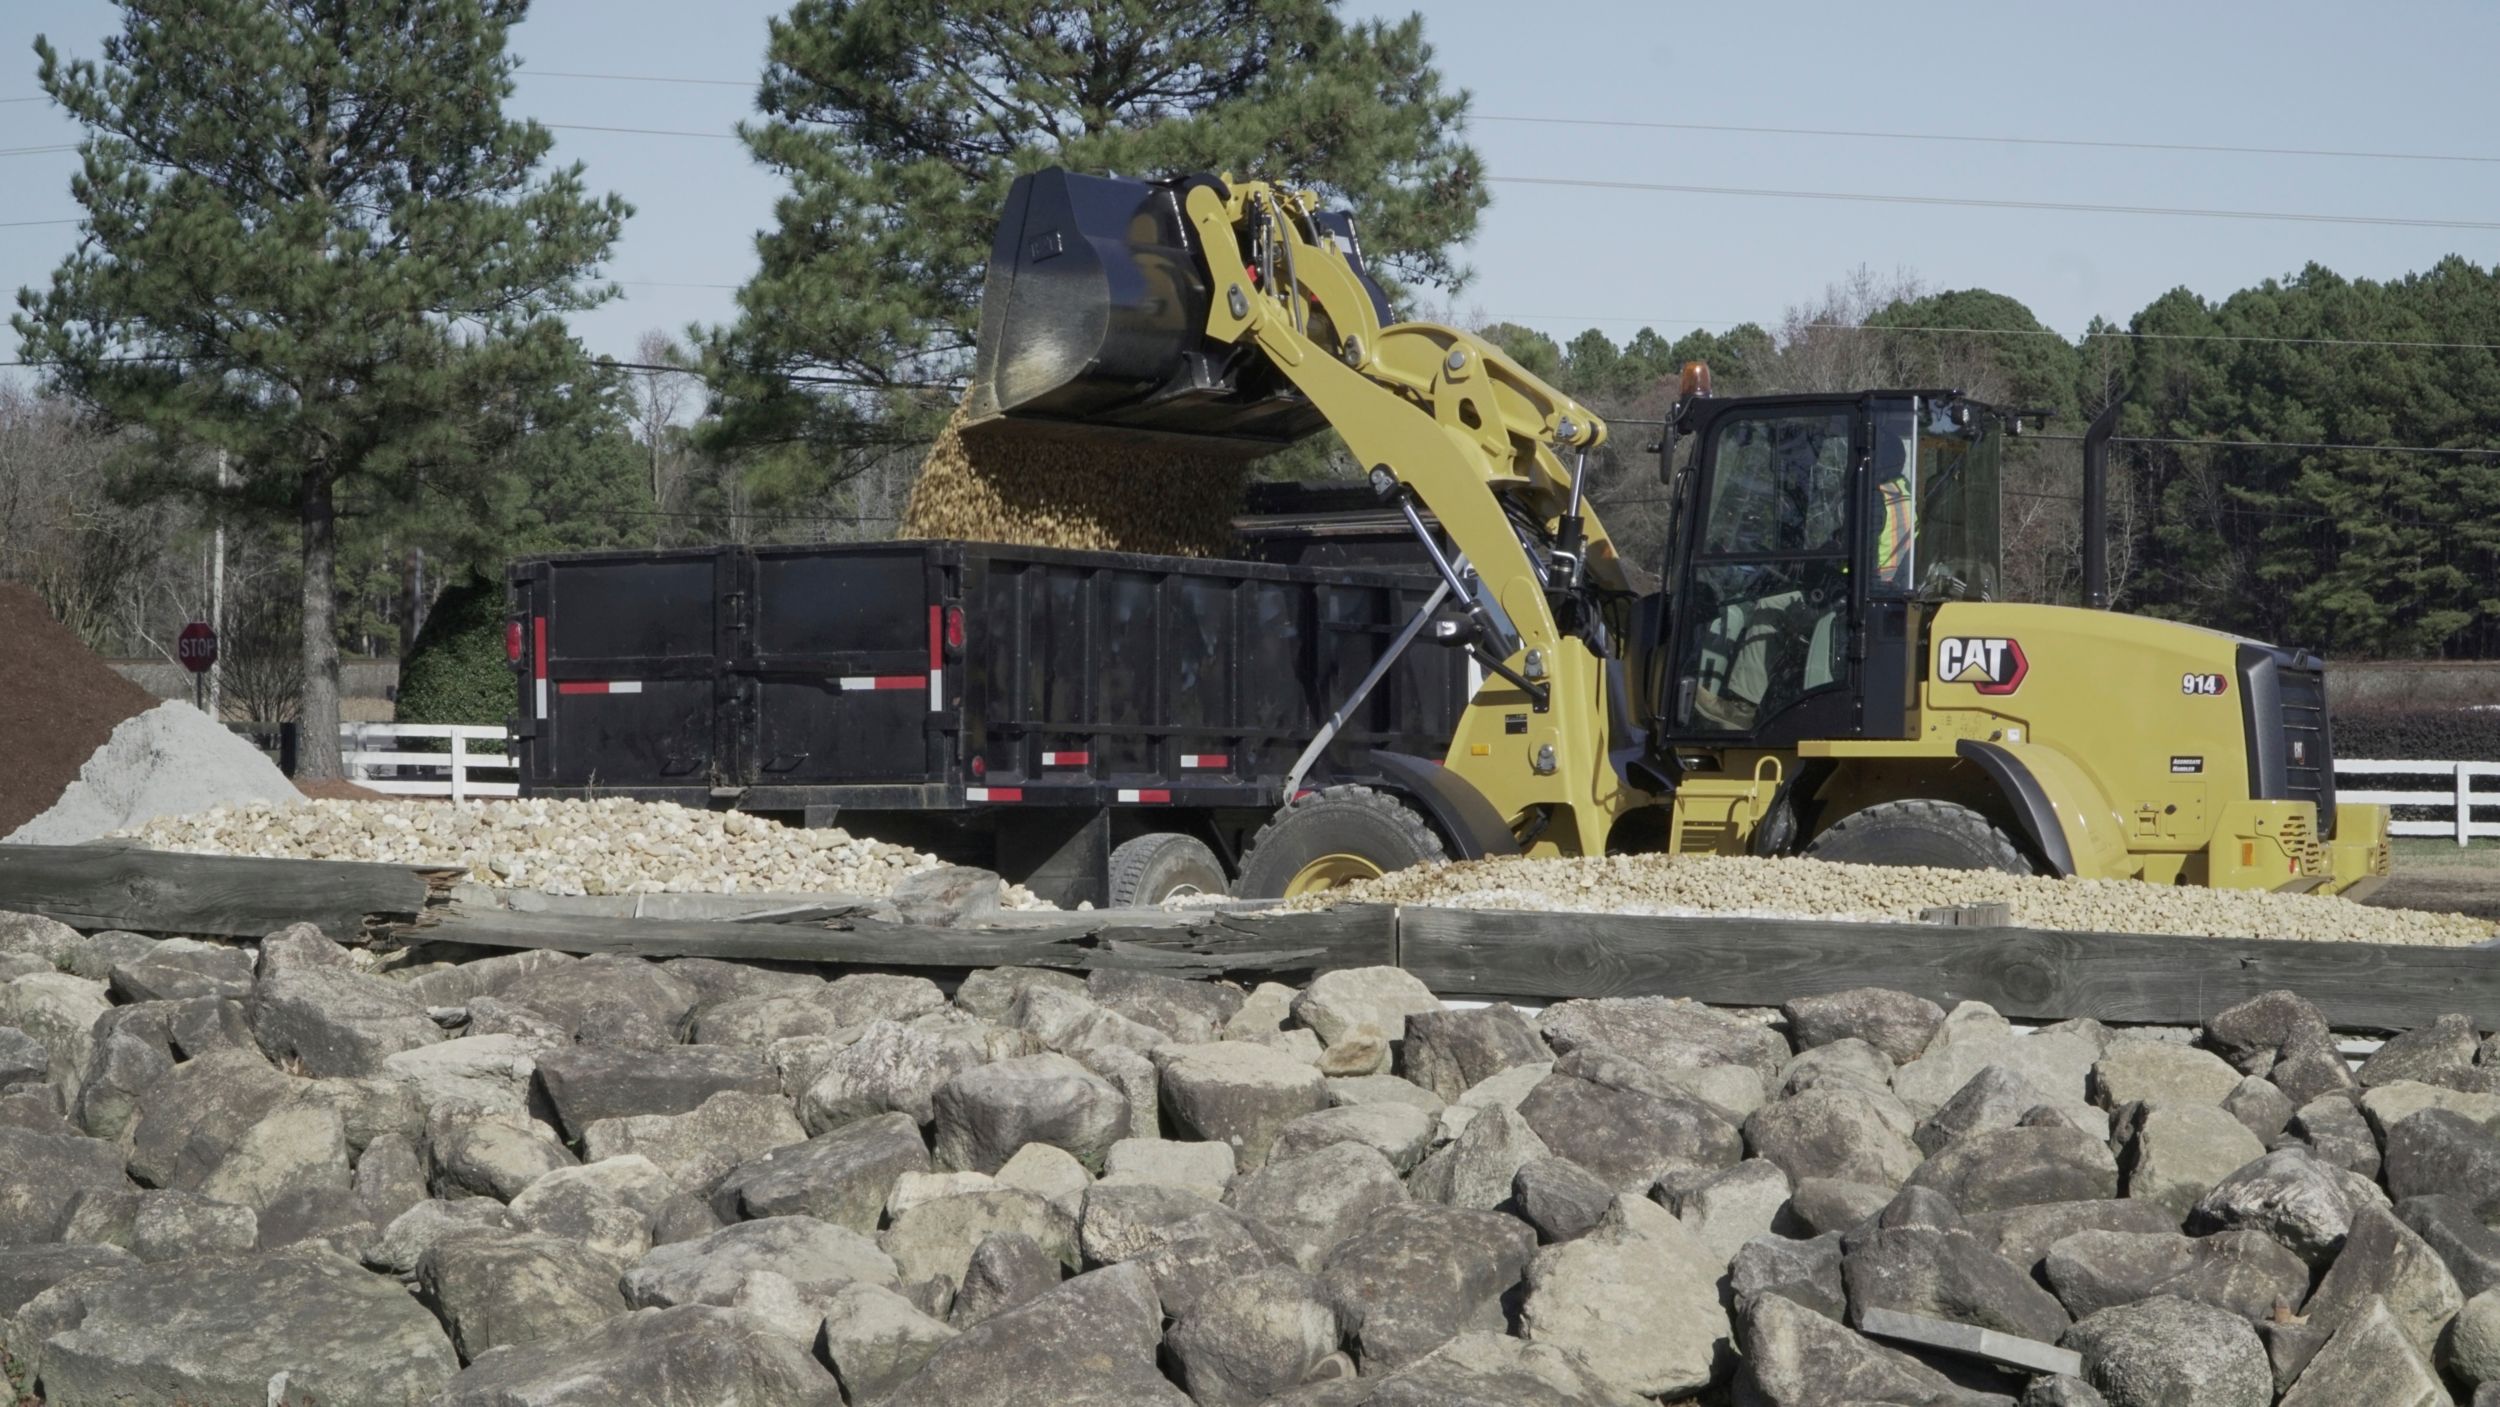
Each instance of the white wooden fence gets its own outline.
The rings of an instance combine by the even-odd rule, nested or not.
[[[351,781],[362,787],[386,794],[446,798],[454,801],[518,796],[516,765],[509,753],[479,753],[469,750],[478,741],[507,742],[505,730],[497,726],[349,723],[341,725],[343,760]],[[392,745],[403,739],[448,739],[448,752],[396,750]],[[479,773],[496,774],[497,780],[480,780]]]
[[[2500,762],[2472,762],[2338,759],[2335,764],[2338,801],[2399,807],[2436,808],[2450,813],[2443,819],[2393,820],[2390,831],[2399,836],[2452,837],[2461,848],[2477,837],[2500,839],[2500,821],[2478,821],[2473,808],[2500,809],[2500,784],[2476,792],[2476,778],[2500,783]],[[2428,778],[2422,790],[2358,789],[2350,785],[2350,778]]]

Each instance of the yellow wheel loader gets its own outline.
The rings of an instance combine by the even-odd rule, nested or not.
[[[1672,519],[1660,593],[1637,595],[1585,494],[1585,460],[1608,426],[1481,338],[1445,325],[1394,321],[1348,216],[1283,185],[1208,176],[1145,183],[1043,170],[1015,182],[992,249],[965,436],[995,453],[1033,435],[1167,440],[1187,458],[1261,454],[1331,427],[1432,562],[1440,587],[1371,678],[1404,648],[1464,649],[1482,677],[1440,760],[1382,754],[1361,788],[1305,774],[1330,737],[1316,739],[1238,864],[1237,894],[1307,893],[1442,855],[1797,854],[1844,860],[2365,896],[2389,873],[2386,812],[2336,801],[2322,662],[2314,656],[2172,622],[1998,600],[2000,454],[2018,419],[1945,388],[1728,399],[1710,397],[1706,369],[1690,367],[1661,449]]]

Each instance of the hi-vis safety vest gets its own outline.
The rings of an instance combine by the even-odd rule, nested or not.
[[[1909,565],[1909,550],[1913,540],[1912,495],[1906,484],[1898,480],[1887,480],[1879,486],[1882,502],[1882,517],[1879,523],[1876,551],[1876,576],[1885,584],[1898,585]]]

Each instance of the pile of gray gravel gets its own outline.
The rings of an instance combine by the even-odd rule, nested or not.
[[[2022,1034],[1989,1008],[1866,989],[1740,1014],[1657,997],[1450,1010],[1397,969],[1340,970],[1298,987],[995,968],[944,989],[922,977],[535,953],[387,968],[302,926],[238,947],[78,931],[0,914],[0,1348],[52,1406],[143,1400],[632,1407],[659,1403],[1367,1407],[1929,1404],[1933,1407],[2410,1407],[2500,1400],[2500,1047],[2460,1015],[2393,1039],[2353,1070],[2310,1003],[2276,992],[2218,1013],[2202,1031],[2114,1030],[2084,1019]]]
[[[169,701],[124,720],[89,758],[55,804],[3,838],[0,843],[51,845],[80,844],[157,819],[257,802],[272,806],[298,806],[305,800],[284,774],[250,743],[186,702]]]

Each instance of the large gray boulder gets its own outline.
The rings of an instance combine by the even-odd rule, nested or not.
[[[1296,1118],[1331,1106],[1326,1079],[1316,1068],[1268,1046],[1238,1041],[1222,1041],[1206,1044],[1169,1047],[1158,1057],[1161,1101],[1165,1113],[1178,1128],[1195,1137],[1228,1143],[1234,1148],[1239,1168],[1246,1171],[1262,1166],[1282,1129]]]
[[[1085,980],[1085,993],[1089,999],[1119,1016],[1162,1032],[1168,1039],[1186,1043],[1203,1043],[1220,1039],[1224,1028],[1242,1008],[1245,994],[1230,983],[1176,978],[1152,972],[1114,969],[1092,972]],[[1320,1038],[1332,1039],[1325,1031]]]
[[[1320,974],[1292,1001],[1291,1014],[1319,1037],[1323,1044],[1333,1046],[1355,1032],[1368,1028],[1390,1043],[1404,1041],[1408,1017],[1443,1010],[1440,1000],[1418,979],[1399,967],[1340,969]]]
[[[2464,1089],[2476,1088],[2476,1059],[2480,1037],[2470,1016],[2452,1013],[2440,1016],[2432,1024],[2390,1037],[2355,1070],[2356,1083],[2367,1089],[2405,1081]]]
[[[1269,1237],[1235,1210],[1169,1186],[1096,1186],[1085,1193],[1078,1231],[1085,1260],[1096,1265],[1139,1264],[1151,1274],[1158,1297],[1167,1313],[1185,1317],[1205,1294],[1236,1274],[1284,1259]]]
[[[1410,1082],[1450,1102],[1485,1079],[1516,1066],[1550,1062],[1555,1054],[1524,1016],[1505,1002],[1481,1008],[1421,1012],[1408,1016],[1399,1072]]]
[[[244,1007],[253,1033],[269,1059],[313,1076],[354,1076],[379,1074],[385,1056],[442,1041],[446,1035],[402,984],[342,967],[308,965],[286,967],[257,981]]]
[[[620,1266],[639,1260],[650,1248],[654,1223],[682,1193],[654,1163],[633,1154],[574,1167],[557,1168],[537,1178],[508,1205],[515,1220],[531,1230],[564,1239]]]
[[[1740,1318],[1750,1314],[1765,1298],[1775,1295],[1837,1322],[1846,1322],[1847,1300],[1843,1270],[1843,1233],[1834,1232],[1800,1240],[1774,1235],[1758,1236],[1741,1247],[1730,1263],[1728,1284],[1733,1305]]]
[[[627,1311],[612,1263],[577,1243],[546,1234],[530,1233],[506,1237],[451,1237],[436,1242],[418,1261],[415,1275],[418,1297],[444,1323],[463,1362],[472,1362],[491,1348],[567,1337]]]
[[[2386,1187],[2399,1200],[2420,1195],[2450,1195],[2466,1201],[2473,1212],[2487,1222],[2500,1222],[2500,1136],[2464,1114],[2430,1107],[2408,1116],[2388,1130],[2385,1151]]]
[[[1419,1106],[1393,1102],[1342,1105],[1301,1116],[1282,1128],[1270,1152],[1271,1160],[1278,1161],[1301,1156],[1337,1143],[1356,1143],[1380,1153],[1401,1174],[1410,1171],[1430,1147],[1438,1120]]]
[[[1363,1407],[1643,1407],[1647,1400],[1630,1395],[1569,1351],[1491,1331],[1461,1333],[1422,1358],[1379,1380],[1330,1380],[1279,1401],[1298,1407],[1333,1407],[1356,1403]]]
[[[579,1163],[548,1126],[523,1114],[451,1107],[436,1110],[427,1123],[426,1147],[429,1182],[438,1197],[483,1196],[509,1202],[545,1173]],[[594,1152],[594,1159],[613,1155]]]
[[[2080,1318],[2108,1308],[2166,1295],[2223,1308],[2253,1321],[2270,1318],[2278,1305],[2296,1311],[2309,1292],[2310,1272],[2306,1264],[2270,1237],[2255,1231],[2225,1231],[2193,1238],[2173,1232],[2124,1232],[2092,1230],[2074,1233],[2053,1244],[2044,1260],[2042,1274],[2068,1312]]]
[[[438,1400],[438,1407],[682,1407],[689,1403],[734,1403],[741,1407],[842,1407],[842,1394],[833,1376],[800,1347],[763,1320],[741,1311],[708,1304],[623,1313],[571,1336],[489,1353],[454,1379]]]
[[[1791,1230],[1791,1218],[1786,1214],[1793,1189],[1785,1172],[1767,1160],[1753,1157],[1725,1170],[1676,1174],[1653,1192],[1722,1266],[1727,1265],[1746,1242],[1779,1228]]]
[[[568,1138],[578,1140],[591,1123],[608,1118],[642,1115],[675,1115],[694,1111],[713,1095],[729,1089],[777,1095],[779,1078],[757,1052],[714,1046],[675,1046],[637,1051],[598,1045],[578,1045],[547,1053],[536,1060],[536,1077],[558,1124]]]
[[[804,1214],[862,1232],[875,1232],[893,1185],[905,1172],[929,1172],[930,1154],[911,1115],[894,1112],[846,1125],[805,1142],[771,1150],[730,1170],[712,1194],[713,1208],[725,1221]]]
[[[918,1373],[898,1385],[884,1401],[892,1407],[952,1407],[985,1402],[1059,1403],[1074,1407],[1190,1407],[1190,1398],[1164,1379],[1155,1362],[1163,1319],[1151,1276],[1141,1266],[1117,1264],[1076,1277],[1055,1290],[979,1324],[937,1348]]]
[[[1524,1165],[1555,1156],[1522,1116],[1496,1104],[1474,1117],[1453,1141],[1434,1151],[1420,1163],[1406,1182],[1412,1198],[1451,1206],[1488,1210],[1502,1205],[1510,1196],[1516,1175]],[[1610,1189],[1614,1184],[1601,1178]]]
[[[98,1018],[92,1029],[92,1049],[69,1106],[78,1128],[91,1136],[118,1139],[125,1134],[137,1111],[139,1094],[175,1064],[161,1006],[129,1006],[112,1009]],[[41,1043],[12,1027],[0,1027],[0,1088],[15,1084],[43,1085],[48,1078],[50,1054]]]
[[[2060,1341],[2083,1357],[2083,1378],[2103,1394],[2111,1407],[2266,1407],[2274,1398],[2273,1378],[2266,1352],[2251,1324],[2237,1315],[2206,1305],[2166,1296],[2101,1311],[2077,1322]]]
[[[1842,1268],[1853,1320],[1862,1320],[1867,1310],[1879,1308],[1961,1323],[2040,1341],[2054,1341],[2072,1322],[2065,1308],[2020,1270],[1963,1231],[1907,1226],[1855,1235],[1849,1243]]]
[[[1027,1237],[1073,1271],[1080,1263],[1076,1217],[1039,1195],[1022,1189],[996,1188],[941,1197],[902,1210],[878,1239],[882,1248],[893,1258],[902,1284],[919,1284],[942,1277],[950,1284],[961,1284],[977,1247],[989,1236],[1006,1232]],[[1099,1183],[1089,1197],[1104,1190]]]
[[[1744,1123],[1744,1145],[1753,1155],[1778,1165],[1792,1180],[1829,1179],[1897,1189],[1920,1165],[1920,1153],[1904,1123],[1904,1112],[1885,1094],[1836,1081],[1819,1084],[1797,1095],[1769,1103],[1754,1111]]]
[[[928,1315],[895,1291],[860,1282],[838,1288],[823,1299],[821,1354],[831,1364],[851,1404],[875,1403],[918,1371],[938,1348],[958,1335],[958,1330]]]
[[[283,1373],[288,1394],[328,1403],[396,1403],[428,1400],[450,1381],[457,1367],[453,1347],[437,1320],[394,1283],[326,1250],[305,1247],[254,1257],[204,1259],[132,1268],[81,1291],[82,1315],[43,1342],[41,1371],[45,1400],[56,1407],[86,1407],[181,1400],[203,1407],[260,1407],[271,1399],[270,1380]]]
[[[600,1120],[590,1125],[581,1139],[585,1153],[592,1161],[636,1153],[649,1158],[690,1194],[706,1197],[733,1169],[773,1151],[805,1142],[809,1134],[792,1112],[789,1101],[776,1094],[731,1090],[711,1095],[692,1112],[672,1115],[641,1115]]]
[[[1213,1288],[1165,1337],[1165,1349],[1191,1399],[1201,1407],[1251,1407],[1291,1391],[1339,1346],[1338,1317],[1324,1287],[1314,1277],[1291,1267],[1271,1266],[1237,1276]]]
[[[46,1080],[66,1096],[78,1090],[92,1053],[94,1026],[111,1009],[104,985],[63,972],[37,972],[0,982],[0,1027],[12,1027],[35,1039],[47,1050]]]
[[[274,1069],[256,1049],[213,1052],[175,1066],[140,1092],[131,1125],[129,1165],[132,1175],[154,1186],[195,1190],[260,1116],[304,1083]]]
[[[2344,1244],[2302,1312],[2313,1321],[2336,1326],[2358,1317],[2372,1300],[2382,1302],[2414,1344],[2426,1357],[2434,1350],[2448,1324],[2463,1306],[2465,1296],[2439,1255],[2388,1208],[2373,1204],[2356,1209]]]
[[[745,1281],[758,1271],[781,1275],[804,1296],[820,1296],[844,1284],[858,1282],[894,1287],[899,1279],[896,1264],[870,1237],[806,1217],[781,1217],[733,1224],[696,1240],[656,1246],[622,1277],[624,1298],[635,1308],[701,1303],[720,1305],[733,1303]]]
[[[361,1258],[367,1266],[401,1276],[412,1276],[425,1253],[441,1240],[463,1236],[505,1237],[526,1229],[504,1204],[485,1198],[422,1201],[387,1224],[378,1239],[361,1251]]]
[[[124,1172],[121,1150],[112,1143],[80,1137],[42,1133],[0,1126],[0,1204],[0,1245],[29,1245],[55,1240],[74,1202],[86,1192],[118,1192],[132,1187]]]
[[[1792,1037],[1801,1052],[1846,1040],[1862,1040],[1900,1065],[1919,1057],[1944,1019],[1944,1011],[1931,1001],[1903,992],[1878,988],[1862,988],[1795,999],[1782,1006]]]
[[[2148,1107],[2124,1150],[2125,1192],[2128,1197],[2154,1203],[2182,1221],[2197,1203],[2226,1177],[2265,1155],[2264,1145],[2237,1118],[2218,1105],[2179,1103]]]
[[[1743,1314],[1741,1339],[1746,1380],[1755,1400],[1769,1407],[1838,1407],[1861,1403],[1899,1404],[1903,1407],[2003,1407],[2005,1398],[1966,1389],[1914,1358],[1862,1337],[1830,1318],[1774,1292],[1756,1299]]]
[[[2144,1039],[2120,1039],[2091,1067],[2090,1090],[2102,1107],[2114,1109],[2133,1102],[2159,1106],[2200,1105],[2219,1106],[2238,1086],[2243,1074],[2214,1054],[2175,1042]]]
[[[1540,1020],[1541,1034],[1559,1057],[1583,1050],[1601,1050],[1658,1070],[1734,1064],[1755,1070],[1765,1089],[1776,1088],[1781,1070],[1793,1053],[1784,1038],[1766,1026],[1733,1017],[1696,1003],[1665,997],[1577,999],[1549,1007]]]
[[[2244,1073],[2261,1075],[2268,1072],[2288,1048],[2331,1041],[2331,1031],[2323,1014],[2312,1004],[2291,991],[2277,990],[2243,1001],[2214,1015],[2205,1027],[2205,1042]]]
[[[2453,1402],[2432,1364],[2387,1306],[2371,1299],[2340,1324],[2281,1399],[2282,1407],[2336,1407],[2367,1402],[2372,1407],[2449,1407]]]
[[[1911,1139],[1923,1155],[1932,1155],[1966,1134],[2018,1126],[2024,1115],[2047,1100],[2026,1077],[2007,1066],[1991,1065],[1981,1068],[1937,1110],[1919,1122]]]
[[[501,983],[492,994],[505,1002],[530,1009],[554,1022],[580,1043],[655,1050],[676,1044],[700,995],[699,989],[657,965],[638,958],[601,954],[571,962],[532,967]]]
[[[2356,1212],[2371,1200],[2358,1191],[2351,1174],[2325,1164],[2301,1147],[2287,1147],[2265,1155],[2227,1176],[2194,1205],[2186,1229],[2197,1234],[2232,1228],[2257,1230],[2270,1235],[2313,1265],[2322,1264],[2340,1247]]]
[[[2363,1111],[2346,1092],[2330,1092],[2298,1107],[2286,1124],[2287,1139],[2279,1140],[2277,1146],[2304,1145],[2322,1161],[2350,1170],[2363,1178],[2376,1179],[2381,1171],[2380,1135]]]
[[[1316,1270],[1336,1246],[1357,1232],[1383,1207],[1404,1203],[1409,1195],[1391,1163],[1376,1150],[1357,1143],[1338,1143],[1292,1158],[1272,1158],[1265,1167],[1237,1178],[1226,1193],[1225,1202],[1251,1222],[1307,1272]]]
[[[1902,1065],[1893,1078],[1894,1090],[1913,1113],[1922,1118],[1937,1111],[1979,1071],[1994,1064],[2009,1068],[2040,1091],[2045,1101],[2088,1109],[2089,1075],[2102,1053],[2092,1042],[2074,1033],[2045,1031],[2019,1036],[1994,1023],[1957,1023],[1949,1020],[1922,1057]]]
[[[508,1034],[472,1034],[386,1056],[382,1063],[383,1079],[404,1086],[421,1127],[422,1117],[438,1107],[466,1107],[527,1113],[539,1057],[547,1048],[523,1036]]]
[[[117,1245],[59,1244],[0,1248],[0,1320],[17,1312],[22,1306],[55,1285],[74,1276],[106,1274],[140,1264],[130,1252]]]
[[[1519,1105],[1518,1114],[1554,1154],[1574,1162],[1621,1191],[1642,1191],[1672,1170],[1729,1168],[1743,1155],[1744,1143],[1737,1130],[1696,1097],[1678,1094],[1670,1097],[1611,1087],[1557,1072],[1539,1081]]]
[[[1518,1284],[1535,1253],[1535,1235],[1524,1223],[1501,1213],[1417,1203],[1385,1209],[1373,1224],[1334,1250],[1320,1273],[1367,1377],[1412,1362],[1463,1330],[1501,1315],[1500,1298]]]
[[[977,1244],[948,1313],[948,1321],[957,1328],[964,1328],[1055,1288],[1065,1278],[1065,1268],[1053,1254],[1028,1237],[1014,1233],[992,1233]]]
[[[154,944],[147,952],[114,963],[109,980],[110,993],[122,1003],[179,1000],[203,996],[242,997],[252,989],[254,956],[239,947],[176,938]]]
[[[344,1121],[337,1107],[319,1099],[307,1088],[276,1104],[239,1135],[217,1166],[199,1181],[196,1190],[208,1198],[250,1207],[264,1213],[292,1192],[349,1192],[353,1181]]]
[[[2470,1298],[2500,1285],[2500,1233],[2480,1221],[2463,1199],[2437,1195],[2409,1197],[2395,1207],[2402,1221],[2439,1255],[2457,1281],[2461,1292]]]
[[[1099,1170],[1110,1147],[1130,1133],[1128,1101],[1116,1086],[1064,1055],[1045,1054],[973,1066],[954,1076],[937,1090],[933,1099],[935,1165],[941,1168],[995,1173],[1026,1144],[1039,1143],[1063,1149],[1090,1168]]]
[[[1732,1330],[1716,1289],[1725,1262],[1686,1231],[1668,1212],[1643,1198],[1620,1195],[1597,1226],[1580,1238],[1539,1250],[1527,1271],[1528,1292],[1520,1312],[1522,1338],[1573,1352],[1594,1371],[1632,1394],[1673,1399],[1700,1391],[1715,1379],[1731,1348]]]
[[[934,1094],[950,1080],[982,1063],[983,1051],[973,1043],[952,1034],[933,1032],[890,1021],[877,1021],[833,1054],[799,1101],[798,1115],[810,1134],[824,1133],[852,1121],[891,1111],[906,1112],[924,1126],[932,1120]]]
[[[2043,1126],[1986,1131],[1961,1138],[1921,1164],[1904,1184],[1938,1191],[1965,1215],[2023,1205],[2114,1197],[2119,1189],[2117,1164],[2106,1143],[2071,1127]]]

